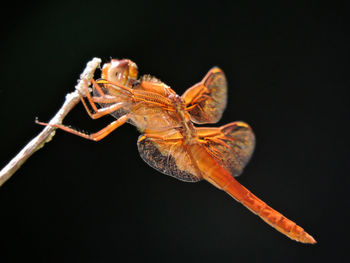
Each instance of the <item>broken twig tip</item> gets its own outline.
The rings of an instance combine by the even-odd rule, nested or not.
[[[61,124],[66,115],[73,109],[75,105],[79,103],[80,99],[79,93],[83,84],[84,86],[84,81],[90,82],[94,75],[95,70],[100,66],[101,62],[101,58],[94,58],[89,62],[87,63],[86,67],[81,75],[75,88],[76,90],[66,95],[65,102],[53,118],[48,122],[50,125],[46,125],[46,127],[34,138],[3,168],[0,172],[0,186],[2,186],[21,166],[31,155],[39,149],[42,148],[45,143],[51,140],[55,133],[56,128],[51,125]],[[42,124],[36,116],[35,121],[38,124]]]

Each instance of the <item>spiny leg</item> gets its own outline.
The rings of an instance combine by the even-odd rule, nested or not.
[[[113,112],[123,107],[126,104],[123,102],[118,102],[111,105],[110,106],[99,109],[97,109],[93,114],[87,106],[84,100],[82,98],[82,102],[86,111],[91,118],[93,119],[97,119]],[[107,100],[97,100],[100,102],[105,102],[105,104]],[[112,100],[108,100],[109,104]],[[92,98],[94,98],[93,96]]]
[[[91,82],[92,82],[94,87],[97,91],[100,96],[98,97],[94,96],[92,97],[88,89],[88,84],[85,80],[84,84],[83,89],[84,87],[84,93],[85,93],[89,103],[95,112],[98,112],[98,109],[95,103],[95,102],[100,103],[115,103],[119,101],[118,99],[112,96],[109,96],[104,93],[99,85],[92,79]],[[88,108],[84,99],[83,96],[80,95],[81,100],[87,112],[89,113],[90,111]]]
[[[88,88],[88,84],[87,81],[84,81],[84,87],[83,85],[84,90],[84,94],[85,93],[89,103],[94,111],[98,113],[98,109],[95,103],[97,97],[91,97],[91,95]],[[95,89],[96,89],[100,96],[100,97],[97,98],[105,98],[105,94],[96,82],[92,79],[91,81]],[[80,98],[86,110],[89,114],[91,116],[90,111],[88,108],[84,99],[80,94]],[[115,102],[117,101],[112,101]]]
[[[63,125],[56,124],[52,124],[40,122],[36,120],[36,123],[42,125],[55,127],[84,138],[95,141],[99,141],[105,137],[120,126],[122,125],[129,119],[130,115],[126,114],[121,117],[115,121],[111,123],[104,128],[97,132],[90,134],[86,134],[82,132],[80,132],[70,127]]]
[[[111,113],[119,109],[125,105],[124,102],[120,102],[120,99],[113,96],[105,95],[101,89],[98,84],[97,85],[93,79],[92,82],[95,88],[101,96],[100,97],[92,96],[90,94],[86,80],[84,83],[84,91],[87,97],[89,103],[95,112],[93,114],[90,110],[86,103],[84,98],[80,95],[80,98],[86,111],[92,119],[97,119],[101,117]],[[95,102],[100,103],[109,103],[109,104],[113,103],[114,104],[107,107],[106,107],[98,109],[96,106]]]
[[[98,110],[97,106],[96,105],[92,99],[91,96],[90,92],[88,88],[88,84],[86,80],[84,82],[83,88],[87,98],[91,106],[96,113]],[[80,95],[80,98],[85,108],[88,113],[91,112],[88,109],[84,99],[82,95],[78,94]],[[101,89],[97,89],[100,95],[100,96],[104,96],[104,94]],[[93,79],[91,80],[95,88],[96,88],[97,85]],[[103,93],[100,93],[101,92]]]
[[[100,86],[94,81],[94,79],[91,80],[91,81],[93,85],[101,97],[103,97],[105,94],[102,90]]]

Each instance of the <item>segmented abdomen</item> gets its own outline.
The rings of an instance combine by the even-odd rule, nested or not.
[[[280,213],[273,209],[264,202],[254,195],[237,181],[230,173],[223,168],[208,154],[204,148],[199,145],[193,145],[191,151],[196,157],[198,167],[202,173],[202,177],[220,189],[226,192],[237,201],[241,203],[254,213],[264,220],[267,223],[290,238],[303,243],[317,243],[311,235],[310,235],[302,228],[295,223],[284,216]]]

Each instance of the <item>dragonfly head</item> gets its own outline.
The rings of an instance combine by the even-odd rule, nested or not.
[[[110,81],[124,85],[126,85],[129,80],[135,80],[137,79],[138,71],[137,65],[132,61],[128,59],[122,59],[120,60],[116,59],[112,59],[110,63],[105,63],[102,69],[102,78],[106,80]]]

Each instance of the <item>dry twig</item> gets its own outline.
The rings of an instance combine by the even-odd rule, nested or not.
[[[44,146],[45,143],[50,141],[54,135],[56,128],[51,126],[46,126],[41,133],[40,133],[34,138],[0,171],[0,186],[2,186],[20,167],[31,155],[39,149]],[[101,64],[101,59],[97,58],[93,58],[90,62],[88,62],[86,67],[81,75],[77,85],[75,87],[75,91],[66,95],[65,102],[56,114],[50,121],[49,124],[61,124],[66,115],[69,113],[80,100],[79,94],[86,95],[82,93],[82,86],[84,81],[88,81],[89,83],[93,76],[96,69]]]

